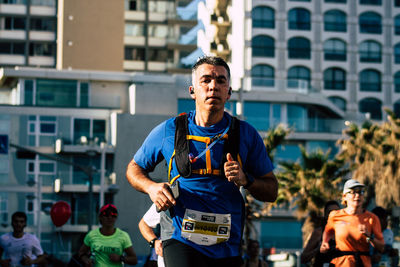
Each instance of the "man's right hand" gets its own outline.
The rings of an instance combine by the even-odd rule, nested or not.
[[[157,255],[163,257],[163,253],[162,242],[161,240],[157,239],[154,244],[154,248],[156,252]]]
[[[148,189],[148,194],[151,199],[156,206],[158,210],[163,211],[168,210],[168,209],[176,204],[176,201],[171,193],[169,184],[167,183],[153,183]]]
[[[325,253],[328,252],[330,247],[328,242],[323,242],[320,247],[320,251],[321,253]]]

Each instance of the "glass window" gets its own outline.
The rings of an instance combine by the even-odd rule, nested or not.
[[[37,79],[36,84],[36,105],[43,106],[54,106],[73,107],[77,107],[77,81],[71,80],[57,80]]]
[[[394,31],[395,35],[400,35],[400,15],[397,15],[394,19]]]
[[[346,100],[340,97],[332,96],[327,98],[336,106],[340,109],[344,111],[346,111],[347,107],[346,108],[347,103],[346,105]]]
[[[274,57],[275,51],[274,43],[274,39],[268,36],[262,35],[258,35],[260,36],[255,36],[252,40],[252,56],[267,57]]]
[[[23,43],[5,42],[0,42],[0,54],[9,54],[20,55],[24,55],[25,53],[25,44]]]
[[[244,116],[246,121],[251,124],[258,130],[267,130],[270,126],[270,104],[265,102],[254,102],[246,101],[244,104]]]
[[[382,58],[382,51],[381,44],[375,41],[365,41],[360,44],[359,50],[360,58],[360,62],[381,62]]]
[[[305,107],[298,105],[292,104],[288,104],[287,107],[287,119],[288,121],[289,127],[293,127],[298,131],[305,131],[307,127],[307,110]]]
[[[400,93],[400,71],[399,71],[397,72],[396,72],[394,76],[394,80],[395,92]]]
[[[29,46],[29,55],[32,56],[54,56],[55,54],[55,44],[53,43],[30,43]]]
[[[288,87],[291,88],[309,88],[310,86],[311,77],[311,73],[309,69],[305,67],[299,66],[295,66],[291,68],[290,68],[288,72]]]
[[[148,60],[150,61],[163,62],[167,62],[167,60],[172,58],[173,52],[172,50],[168,50],[164,48],[150,48],[149,50],[148,48],[149,55]]]
[[[81,82],[80,85],[80,107],[88,107],[89,105],[89,83],[83,82]]]
[[[53,18],[32,18],[30,22],[30,28],[31,30],[40,31],[55,31],[56,29],[56,20]]]
[[[21,4],[25,5],[26,4],[26,0],[0,0],[0,3],[3,4]]]
[[[298,59],[310,59],[311,57],[311,44],[309,40],[305,38],[301,37],[295,37],[288,40],[288,54],[289,58]]]
[[[1,17],[0,20],[0,28],[6,30],[25,30],[26,20],[26,18],[18,17],[14,17],[9,16],[5,17]]]
[[[88,139],[90,138],[90,119],[74,119],[74,139],[75,143],[80,143],[82,135]]]
[[[148,34],[150,37],[165,38],[167,37],[168,33],[168,26],[166,25],[156,25],[150,24],[148,28]]]
[[[144,36],[144,26],[143,24],[135,23],[125,23],[125,35],[128,36]]]
[[[381,120],[382,118],[382,109],[381,105],[382,105],[380,100],[373,98],[365,98],[359,102],[359,112],[362,113],[368,113],[370,114],[370,118],[376,120]]]
[[[154,1],[150,0],[149,2],[148,0],[148,7],[150,12],[164,13],[168,13],[172,14],[172,13],[174,10],[174,2],[172,1],[168,1],[158,0]]]
[[[360,84],[360,91],[367,91],[380,92],[381,90],[381,76],[380,72],[370,69],[369,69],[361,71],[359,76]]]
[[[289,29],[298,30],[311,30],[311,16],[310,11],[307,10],[302,8],[294,8],[289,11],[288,20],[289,18]]]
[[[397,117],[399,118],[400,116],[400,101],[398,101],[394,103],[393,110]]]
[[[25,80],[24,83],[24,104],[27,105],[33,105],[34,101],[34,95],[33,80]]]
[[[252,83],[253,86],[262,86],[273,87],[274,85],[274,68],[268,65],[257,65],[253,67],[251,71]]]
[[[328,39],[324,44],[324,58],[325,60],[338,61],[346,61],[346,44],[344,41],[337,39]]]
[[[333,10],[325,12],[324,17],[324,30],[327,31],[341,32],[345,32],[347,31],[347,27],[346,14],[342,11],[336,10]]]
[[[134,11],[144,11],[145,9],[145,4],[144,0],[125,0],[125,10]]]
[[[31,0],[31,5],[44,6],[54,7],[56,6],[55,1],[57,0]]]
[[[374,12],[364,12],[366,13],[362,13],[359,17],[359,21],[360,33],[381,34],[382,32],[382,19],[380,15]]]
[[[337,68],[330,68],[324,71],[324,89],[335,90],[346,90],[346,73],[343,69]]]
[[[104,120],[93,120],[93,137],[95,140],[98,139],[98,142],[105,142],[106,126],[106,121]]]
[[[145,49],[143,48],[129,47],[125,47],[124,59],[127,60],[144,61],[145,59]]]
[[[271,8],[263,6],[259,6],[252,9],[252,27],[255,28],[275,28],[275,11]]]
[[[369,5],[382,5],[382,0],[360,0],[360,4]]]
[[[399,43],[395,45],[394,50],[394,61],[397,65],[398,64],[400,63],[400,43]]]

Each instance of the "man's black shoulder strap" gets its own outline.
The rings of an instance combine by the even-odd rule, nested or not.
[[[175,127],[176,125],[175,134],[175,144],[174,144],[176,164],[179,174],[184,177],[189,177],[191,174],[191,164],[189,160],[189,152],[190,154],[189,145],[189,141],[187,138],[188,132],[189,134],[188,127],[187,114],[183,114],[175,118]]]
[[[192,172],[191,164],[189,158],[190,149],[189,148],[189,141],[186,136],[189,134],[188,125],[187,114],[183,114],[176,117],[175,122],[176,129],[175,130],[175,145],[174,143],[176,165],[178,170],[179,174],[184,177],[189,177]],[[235,160],[238,160],[239,147],[240,141],[240,121],[236,117],[232,117],[232,121],[230,127],[228,131],[228,138],[225,142],[221,168],[226,161],[226,154],[230,152]]]

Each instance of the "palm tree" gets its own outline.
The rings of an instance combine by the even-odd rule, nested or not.
[[[344,132],[345,137],[337,142],[341,147],[341,151],[338,157],[349,165],[353,173],[353,178],[365,183],[368,187],[367,193],[367,204],[371,199],[375,198],[376,204],[387,209],[400,205],[400,120],[390,109],[385,109],[387,115],[387,121],[381,124],[373,123],[369,121],[364,122],[360,127],[352,122]]]

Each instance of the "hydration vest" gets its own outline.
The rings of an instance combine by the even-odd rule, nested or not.
[[[224,172],[224,164],[227,160],[225,154],[229,153],[233,156],[234,160],[238,161],[241,167],[242,164],[239,153],[240,135],[240,120],[233,116],[228,131],[224,136],[220,137],[218,135],[213,138],[207,137],[189,135],[187,114],[183,113],[176,117],[175,122],[175,136],[174,151],[169,162],[168,178],[171,184],[173,184],[175,180],[181,176],[186,178],[189,177],[193,174],[208,175],[212,175],[225,177]],[[221,139],[225,139],[223,156],[221,160],[220,169],[211,169],[211,162],[210,149],[206,153],[206,168],[202,169],[192,169],[192,165],[189,156],[190,152],[189,145],[190,140],[192,140],[206,143],[206,148],[218,137]],[[179,174],[171,179],[170,175],[172,167],[172,163],[174,156],[175,158],[176,166]]]

